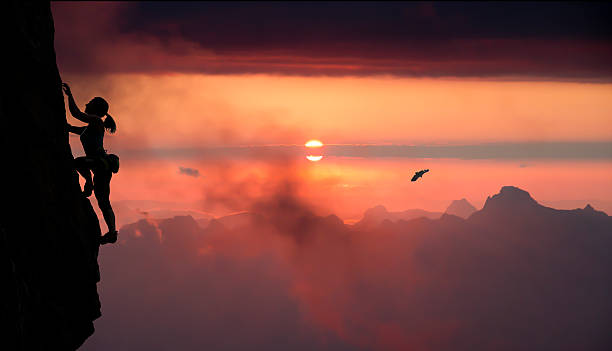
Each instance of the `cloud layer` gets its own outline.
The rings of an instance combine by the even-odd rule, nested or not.
[[[377,158],[412,158],[479,159],[524,160],[528,159],[583,160],[612,160],[612,142],[525,142],[523,143],[496,143],[469,145],[447,145],[443,146],[433,145],[328,145],[316,150],[320,155],[342,157]],[[300,145],[276,145],[272,146],[215,147],[207,148],[171,148],[140,150],[136,149],[124,150],[125,157],[158,158],[216,159],[249,158],[272,159],[277,158],[280,153],[289,157],[302,157],[310,152]],[[179,167],[180,173],[197,177],[200,173],[195,169]]]
[[[319,217],[312,212],[316,209],[297,196],[297,185],[287,173],[268,195],[243,200],[250,205],[251,212],[211,221],[204,230],[189,216],[163,220],[143,220],[121,228],[121,243],[101,251],[103,317],[96,323],[97,333],[86,343],[84,350],[174,349],[193,350],[208,348],[219,350],[259,349],[334,350],[456,350],[577,349],[606,350],[612,342],[607,334],[612,308],[608,297],[612,290],[608,278],[612,265],[606,249],[610,244],[610,217],[587,206],[584,210],[558,211],[538,205],[526,192],[507,186],[467,220],[445,215],[439,220],[420,219],[385,223],[368,230],[347,227],[335,216]]]
[[[291,4],[267,3],[231,5],[219,3],[171,3],[155,2],[124,4],[112,3],[78,4],[54,2],[53,8],[57,31],[56,50],[62,71],[94,73],[131,72],[157,73],[178,72],[223,74],[266,73],[293,75],[388,75],[418,77],[492,77],[498,79],[609,81],[612,77],[612,32],[608,24],[612,16],[612,8],[609,4],[577,3],[552,4],[506,3],[502,4],[400,3]]]

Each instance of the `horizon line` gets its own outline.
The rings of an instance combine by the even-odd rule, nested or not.
[[[117,152],[128,158],[171,158],[175,157],[192,158],[222,158],[226,157],[249,158],[267,158],[277,156],[305,156],[319,150],[321,155],[328,157],[387,158],[441,158],[464,159],[564,159],[587,160],[607,160],[612,161],[612,141],[572,141],[568,142],[560,141],[528,141],[526,142],[500,142],[445,144],[356,143],[338,144],[325,144],[321,147],[315,148],[307,148],[302,144],[254,144],[223,146],[219,145],[184,147],[169,147],[136,149],[132,148],[116,148]]]

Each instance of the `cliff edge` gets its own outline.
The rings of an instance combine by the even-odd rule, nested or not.
[[[0,139],[2,166],[0,188],[2,207],[0,214],[0,348],[4,350],[75,350],[93,333],[93,321],[100,316],[100,305],[97,290],[99,271],[97,262],[98,240],[101,234],[97,217],[89,201],[81,195],[77,175],[73,166],[73,158],[68,141],[64,103],[54,49],[54,27],[49,2],[34,2],[6,1],[0,5],[3,61],[0,97],[0,121],[2,128]]]

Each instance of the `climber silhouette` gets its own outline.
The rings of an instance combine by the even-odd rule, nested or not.
[[[105,129],[112,133],[116,132],[116,124],[114,120],[108,113],[109,104],[102,98],[96,97],[86,104],[85,112],[80,111],[74,99],[68,84],[62,82],[62,88],[68,99],[69,110],[73,117],[88,125],[79,127],[68,124],[68,131],[79,135],[86,155],[75,159],[75,167],[77,171],[85,180],[83,194],[88,197],[94,192],[99,206],[109,231],[100,240],[100,244],[112,243],[116,242],[118,233],[115,226],[115,216],[109,200],[112,174],[118,172],[118,156],[107,153],[103,146],[103,140]],[[91,174],[93,171],[93,180]]]

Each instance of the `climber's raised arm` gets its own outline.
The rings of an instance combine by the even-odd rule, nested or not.
[[[82,112],[78,107],[72,95],[69,85],[66,83],[62,83],[62,87],[65,94],[67,95],[68,99],[69,110],[73,117],[83,122],[88,123],[95,121],[100,119],[100,117]]]

